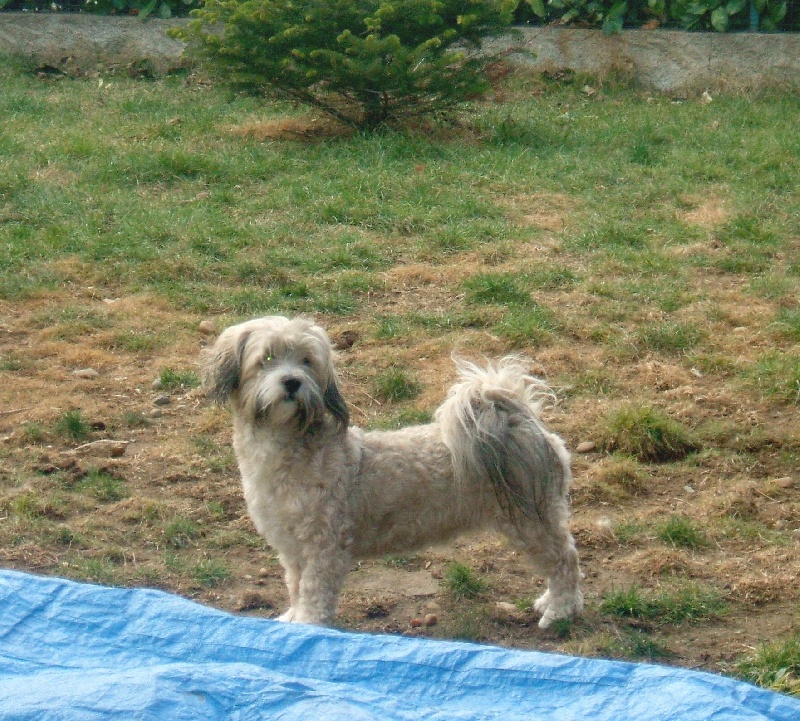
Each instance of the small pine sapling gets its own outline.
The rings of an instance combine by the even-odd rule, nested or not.
[[[498,58],[483,47],[482,40],[509,32],[517,0],[206,0],[203,7],[192,12],[193,18],[187,26],[169,32],[187,43],[211,72],[243,89],[257,94],[311,106],[353,127],[369,130],[386,123],[413,117],[445,114],[464,101],[481,96],[490,88],[485,71]]]

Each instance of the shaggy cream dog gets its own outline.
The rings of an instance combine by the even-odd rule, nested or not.
[[[285,572],[291,606],[280,620],[326,625],[334,618],[343,581],[354,559],[419,548],[425,544],[441,542],[467,530],[493,527],[526,552],[537,570],[548,578],[548,590],[535,602],[542,628],[583,610],[578,557],[568,526],[567,494],[571,479],[569,454],[560,438],[546,430],[539,418],[541,403],[550,392],[542,382],[528,375],[519,361],[511,358],[485,368],[457,361],[460,378],[436,413],[434,423],[388,432],[366,432],[350,426],[347,407],[338,389],[331,344],[324,330],[309,320],[275,316],[252,320],[226,329],[204,356],[204,382],[211,398],[220,403],[231,402],[234,422],[234,447],[242,477],[246,504],[257,529],[278,553]]]

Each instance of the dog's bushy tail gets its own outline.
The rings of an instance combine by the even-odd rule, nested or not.
[[[512,522],[524,520],[520,516],[542,519],[549,513],[549,499],[562,499],[568,491],[572,479],[569,454],[560,438],[546,429],[539,416],[545,402],[554,398],[554,394],[544,382],[529,374],[523,361],[516,357],[506,357],[496,364],[483,367],[454,358],[461,378],[451,389],[447,399],[437,411],[436,420],[441,426],[444,440],[452,456],[457,478],[465,482],[478,482],[489,478],[499,505]]]

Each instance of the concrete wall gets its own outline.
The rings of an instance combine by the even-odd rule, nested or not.
[[[711,90],[753,90],[769,85],[800,90],[800,34],[714,33],[694,33],[660,30],[629,30],[617,35],[606,36],[599,30],[551,28],[537,28],[524,31],[524,45],[535,53],[535,58],[520,59],[538,70],[570,70],[600,76],[613,72],[620,72],[631,77],[642,87],[665,92],[679,92]]]
[[[609,37],[597,30],[546,27],[524,29],[518,42],[530,53],[513,55],[519,62],[541,71],[573,71],[601,77],[613,72],[623,72],[643,88],[672,93],[684,93],[707,90],[750,90],[772,85],[794,90],[800,89],[800,34],[728,34],[633,30]],[[183,21],[141,20],[131,17],[100,17],[91,15],[0,13],[0,53],[20,56],[40,67],[46,66],[77,74],[96,71],[147,72],[164,73],[184,65],[182,43],[165,36],[165,29]]]

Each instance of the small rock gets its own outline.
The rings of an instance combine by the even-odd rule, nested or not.
[[[87,379],[91,379],[99,377],[99,372],[92,368],[85,368],[74,371],[72,375],[73,375],[79,378]]]
[[[150,418],[158,418],[162,417],[163,414],[160,408],[155,408],[148,411],[147,416]]]
[[[86,443],[74,449],[69,453],[76,453],[81,455],[92,454],[108,455],[112,457],[120,457],[125,454],[128,442],[122,441],[116,441],[112,439],[101,439]]]
[[[495,605],[498,610],[508,614],[515,613],[519,610],[516,605],[509,602],[499,601]]]
[[[163,388],[163,383],[161,379],[157,377],[151,384],[151,388],[154,390],[159,390]]]
[[[262,567],[258,569],[257,574],[260,577],[265,577],[269,576],[269,571],[266,567]]]
[[[596,448],[596,443],[591,441],[585,441],[578,444],[576,448],[576,453],[588,453],[594,451]]]
[[[162,394],[155,399],[153,403],[157,406],[163,406],[168,405],[172,402],[169,396],[165,394]]]
[[[437,615],[430,613],[425,615],[423,619],[423,623],[425,627],[431,627],[437,624],[438,620]]]
[[[793,484],[793,479],[787,475],[786,477],[782,477],[774,480],[773,483],[777,487],[787,489],[792,488]]]
[[[414,618],[410,620],[410,624],[412,628],[419,628],[423,626],[425,621],[421,618]]]
[[[204,320],[199,323],[198,328],[199,332],[205,335],[215,335],[217,332],[215,324],[211,321],[208,320]]]

